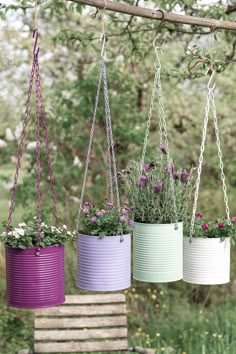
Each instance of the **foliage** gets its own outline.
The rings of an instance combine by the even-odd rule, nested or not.
[[[196,213],[194,226],[193,237],[214,238],[219,238],[223,239],[226,237],[235,237],[236,235],[236,217],[234,216],[231,221],[224,217],[218,218],[217,218],[213,221],[205,221],[203,218],[203,214],[199,213]],[[190,234],[190,220],[187,221],[185,225],[185,234],[188,235]]]
[[[122,178],[127,188],[129,202],[134,206],[134,219],[136,222],[149,223],[153,224],[158,223],[163,224],[183,221],[185,219],[187,211],[192,188],[192,171],[188,172],[184,169],[176,170],[174,164],[168,165],[168,161],[164,154],[161,160],[157,162],[148,163],[144,164],[142,172],[140,170],[140,163],[132,161],[129,163],[128,167],[121,175]]]
[[[130,231],[130,229],[133,225],[133,221],[129,217],[130,209],[127,202],[125,202],[123,207],[120,212],[112,203],[108,202],[102,203],[97,206],[93,205],[87,201],[83,206],[80,215],[81,229],[80,233],[87,235],[91,235],[103,237],[106,236],[114,236],[124,234],[128,234]]]
[[[0,235],[0,241],[5,243],[10,246],[22,249],[24,249],[37,246],[37,231],[38,229],[36,216],[32,222],[24,223],[20,223],[15,227],[10,226],[10,231],[7,233],[3,231]],[[56,245],[60,245],[72,240],[75,238],[75,232],[70,232],[65,224],[61,227],[57,227],[48,225],[41,221],[40,243],[40,247],[44,247]],[[4,228],[7,223],[3,223]]]

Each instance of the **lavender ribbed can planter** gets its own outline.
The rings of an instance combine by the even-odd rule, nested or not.
[[[7,291],[7,305],[18,308],[40,308],[58,305],[65,301],[64,270],[64,245],[58,246],[50,246],[40,249],[40,256],[35,256],[36,250],[35,248],[22,249],[6,246],[6,269]]]
[[[78,239],[78,252],[77,275],[77,285],[80,289],[95,291],[115,291],[129,288],[131,284],[131,237],[129,234],[121,236],[106,236],[102,238],[94,236],[79,234]]]

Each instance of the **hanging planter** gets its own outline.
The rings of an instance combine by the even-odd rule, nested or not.
[[[45,247],[40,249],[40,256],[36,256],[35,252],[35,248],[29,248],[25,249],[15,248],[6,245],[6,269],[7,291],[7,305],[18,308],[37,308],[48,307],[58,305],[65,301],[64,270],[64,246],[62,245]]]
[[[133,221],[129,219],[129,214],[130,208],[126,205],[121,209],[119,192],[118,187],[116,162],[112,129],[106,73],[105,56],[105,45],[106,39],[103,33],[102,42],[101,65],[97,93],[91,130],[84,176],[80,201],[80,205],[77,226],[78,240],[77,285],[80,289],[95,291],[113,291],[125,289],[130,287],[131,277],[131,245],[130,226],[133,226]],[[98,207],[88,202],[83,204],[88,169],[96,120],[96,115],[102,81],[104,90],[105,116],[107,139],[107,146],[110,198],[111,202],[102,203]],[[116,198],[116,207],[114,204],[114,190]]]
[[[176,224],[151,224],[135,223],[134,233],[133,258],[134,261],[133,274],[134,279],[146,282],[170,282],[182,279],[183,275],[183,228],[182,223],[178,223],[176,229]]]
[[[236,228],[235,226],[236,216],[231,220],[229,210],[227,192],[224,173],[221,148],[218,125],[217,117],[214,98],[214,91],[215,85],[210,86],[214,73],[213,70],[207,87],[208,91],[201,146],[199,159],[198,174],[196,184],[193,208],[191,221],[186,226],[186,232],[190,237],[184,237],[184,275],[183,280],[190,283],[206,285],[211,285],[224,284],[230,282],[230,248],[231,236],[235,235]],[[196,213],[202,167],[209,114],[211,106],[213,112],[215,132],[218,151],[219,162],[223,187],[226,214],[226,218],[216,220],[212,222],[204,222],[202,213]]]
[[[133,275],[134,279],[146,282],[168,282],[180,280],[183,276],[183,228],[182,221],[186,215],[191,186],[191,172],[187,172],[185,169],[177,170],[171,160],[168,145],[168,140],[163,97],[162,92],[160,73],[161,67],[156,45],[154,40],[154,46],[157,57],[157,61],[154,66],[156,71],[153,86],[150,106],[141,160],[140,164],[131,160],[128,167],[121,175],[126,186],[130,204],[135,206],[133,211],[135,224],[133,236]],[[160,156],[160,160],[149,163],[145,163],[145,156],[156,91],[158,95],[159,105]]]
[[[131,238],[130,234],[125,235],[109,236],[102,237],[96,236],[84,235],[80,234],[78,237],[78,268],[77,275],[78,273],[77,285],[79,288],[93,291],[113,291],[125,289],[130,287],[131,259]]]
[[[228,283],[230,280],[230,237],[226,238],[223,240],[220,238],[193,238],[191,243],[189,242],[189,238],[185,236],[184,241],[184,273],[183,280],[190,283],[206,285],[216,285]]]
[[[19,150],[8,218],[6,225],[6,231],[0,235],[0,241],[5,243],[6,247],[6,272],[7,294],[7,302],[8,306],[20,308],[39,308],[53,306],[63,303],[65,299],[64,278],[64,248],[63,244],[67,241],[73,239],[75,235],[69,231],[65,224],[61,229],[58,225],[58,215],[56,205],[56,200],[50,155],[46,117],[41,88],[38,58],[39,48],[37,47],[38,35],[38,31],[35,30],[33,36],[35,40],[33,53],[34,57],[31,73],[26,111],[25,112]],[[35,82],[36,110],[36,183],[37,205],[37,215],[32,222],[28,224],[22,223],[15,228],[11,226],[11,222],[15,199],[19,172],[20,169],[29,111],[30,102],[34,80]],[[44,137],[49,170],[50,182],[53,204],[53,208],[55,220],[55,226],[49,226],[41,222],[40,183],[40,116],[44,130]]]

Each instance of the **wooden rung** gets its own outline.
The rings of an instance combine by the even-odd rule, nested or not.
[[[66,296],[66,300],[64,304],[93,304],[114,303],[125,302],[126,300],[125,295],[123,294],[117,293],[119,294],[105,294],[85,295],[68,295]]]
[[[112,305],[90,305],[86,306],[82,305],[72,306],[60,306],[35,310],[35,314],[37,317],[44,316],[81,316],[102,315],[125,314],[126,312],[126,305],[124,304],[116,304]]]
[[[115,328],[97,329],[93,329],[71,330],[35,330],[34,335],[34,341],[45,340],[45,341],[50,340],[60,341],[67,340],[74,340],[97,339],[120,338],[127,338],[127,328]]]
[[[57,353],[61,352],[66,353],[83,352],[104,351],[114,351],[123,350],[123,351],[128,349],[128,345],[126,340],[116,340],[118,341],[96,342],[77,342],[55,343],[35,343],[34,348],[35,353]]]
[[[107,327],[126,326],[127,324],[127,317],[125,316],[112,316],[108,317],[89,317],[85,318],[83,317],[70,319],[72,318],[35,318],[35,328],[51,328],[55,328],[53,329],[60,328],[82,328]]]

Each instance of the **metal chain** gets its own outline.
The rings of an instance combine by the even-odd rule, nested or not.
[[[217,115],[216,110],[214,95],[214,91],[212,89],[211,94],[212,110],[213,114],[215,131],[217,147],[218,149],[219,165],[221,173],[221,176],[223,188],[224,199],[226,214],[229,226],[231,224],[230,213],[228,202],[227,189],[225,180],[224,167],[223,163],[221,147],[220,136],[219,132]]]
[[[26,133],[26,129],[28,120],[30,103],[34,78],[35,68],[35,61],[33,61],[30,77],[28,92],[28,94],[24,116],[23,125],[20,141],[18,152],[18,156],[16,164],[16,170],[13,185],[10,203],[9,211],[6,229],[6,233],[8,233],[9,232],[11,223],[12,215],[14,207],[16,190],[18,181],[19,171],[21,164],[22,157],[23,153],[24,142]]]
[[[102,65],[101,63],[100,73],[98,83],[96,96],[94,110],[90,135],[89,143],[88,147],[87,156],[85,164],[84,174],[80,199],[79,211],[78,211],[76,227],[76,232],[80,231],[79,230],[80,224],[80,216],[83,203],[86,185],[88,170],[91,154],[92,145],[93,141],[94,133],[96,122],[97,109],[98,105],[101,87],[102,78],[103,74],[102,69]]]
[[[158,73],[160,70],[158,67],[155,71],[154,81],[153,82],[151,98],[149,110],[147,123],[144,141],[140,165],[140,175],[141,175],[143,170],[143,166],[145,161],[146,150],[149,136],[151,122],[153,109],[154,105],[154,102],[157,89]]]
[[[40,191],[40,101],[38,85],[36,80],[35,79],[35,84],[36,104],[36,198],[37,218],[37,247],[39,251],[40,249],[41,228],[41,213],[40,206],[41,202]],[[38,58],[39,57],[35,56],[35,60],[36,68],[38,65]]]
[[[170,155],[168,137],[167,127],[166,122],[165,109],[163,95],[161,81],[161,67],[157,72],[157,88],[159,107],[159,115],[160,135],[160,139],[162,139],[162,130],[163,132],[165,144],[165,148],[167,153],[167,160],[170,167],[172,163],[172,161]],[[178,224],[177,226],[178,220],[178,215],[176,203],[176,197],[175,192],[174,179],[170,172],[170,180],[172,195],[173,202],[173,206],[175,217],[175,227],[176,231],[178,228]]]
[[[111,189],[113,184],[113,180],[114,178],[116,196],[117,202],[117,208],[119,212],[120,210],[120,200],[118,183],[117,174],[116,160],[115,153],[114,142],[112,130],[111,116],[109,99],[108,84],[107,85],[106,68],[105,61],[106,60],[102,59],[103,80],[104,86],[104,94],[105,108],[106,120],[108,127],[110,138],[111,153],[113,168],[113,178],[111,173],[110,178],[110,183]]]
[[[201,143],[199,161],[197,174],[196,187],[194,197],[193,209],[192,214],[190,230],[190,242],[192,242],[195,220],[195,216],[197,208],[198,199],[200,182],[201,178],[202,167],[204,154],[206,137],[208,123],[209,117],[210,106],[212,89],[208,88],[207,98],[207,102],[206,104],[204,121],[202,135],[202,139]]]
[[[104,94],[105,114],[106,120],[105,118],[107,137],[107,149],[108,169],[109,184],[110,192],[110,196],[111,200],[110,200],[112,204],[114,203],[113,184],[113,178],[112,165],[111,146],[111,140],[109,123],[109,119],[107,118],[109,107],[109,101],[107,106],[107,91],[105,87],[105,82],[106,72],[105,65],[105,61],[102,57],[102,68],[103,76]],[[108,105],[108,109],[107,111],[107,107]]]
[[[39,98],[41,105],[42,120],[43,124],[44,132],[44,138],[46,149],[46,153],[48,164],[49,173],[50,179],[50,185],[52,197],[55,224],[57,228],[59,224],[58,215],[56,203],[56,196],[54,184],[54,180],[52,166],[50,154],[49,142],[48,135],[48,131],[47,127],[46,118],[45,108],[41,85],[40,74],[39,64],[37,61],[36,68],[36,82],[38,90]]]

